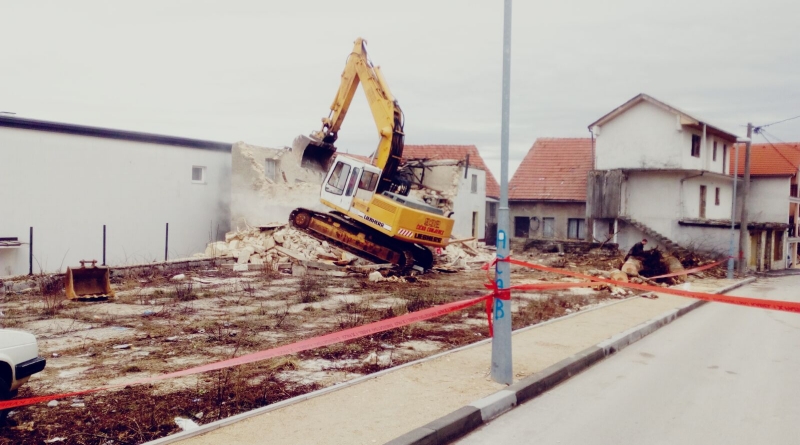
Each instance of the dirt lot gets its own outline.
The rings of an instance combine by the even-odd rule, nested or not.
[[[20,397],[67,392],[119,383],[226,359],[445,303],[485,294],[486,273],[476,268],[456,273],[428,273],[408,283],[370,282],[364,277],[292,276],[265,270],[236,273],[226,266],[182,271],[183,279],[174,279],[175,271],[165,276],[154,268],[115,279],[116,299],[100,302],[66,301],[57,283],[41,286],[38,292],[0,296],[1,325],[33,331],[39,338],[41,355],[48,359],[47,367],[21,390]],[[20,408],[11,412],[8,424],[0,433],[0,444],[47,443],[102,444],[137,444],[179,431],[176,416],[203,424],[486,338],[487,324],[482,304],[460,312],[375,335],[291,356],[149,385],[139,385]],[[628,290],[578,288],[565,291],[514,293],[514,329],[584,309],[610,299],[627,297]],[[609,257],[599,252],[591,255],[538,254],[535,261],[558,259],[570,270],[607,269],[621,266],[621,257]],[[515,267],[514,283],[576,280]]]

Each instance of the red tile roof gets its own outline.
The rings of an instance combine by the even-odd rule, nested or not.
[[[800,165],[800,143],[777,143],[773,144],[751,144],[751,176],[783,176],[796,174]],[[744,175],[745,151],[745,144],[739,144],[738,175]],[[729,172],[733,175],[735,160],[734,158],[736,150],[731,150],[729,168]]]
[[[358,160],[364,162],[368,164],[373,164],[374,166],[374,163],[370,158],[369,156],[365,156],[361,155],[345,153],[338,153],[337,151],[336,155],[339,156],[343,156]]]
[[[403,155],[404,160],[418,159],[437,160],[464,160],[469,154],[469,166],[483,170],[486,174],[486,197],[499,198],[500,192],[500,186],[480,155],[479,151],[475,145],[405,145]]]
[[[538,138],[516,171],[509,184],[509,200],[581,201],[586,202],[587,180],[588,173],[592,168],[592,140],[588,138]]]

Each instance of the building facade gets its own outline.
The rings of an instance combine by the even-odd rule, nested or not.
[[[169,258],[187,257],[204,249],[207,242],[222,238],[229,228],[230,174],[230,144],[176,137],[0,116],[0,158],[4,167],[0,179],[0,202],[4,203],[0,216],[0,239],[6,240],[0,246],[0,277],[29,273],[30,230],[33,229],[32,273],[64,271],[68,266],[77,266],[79,260],[95,260],[102,264],[105,225],[106,263],[110,265],[140,264],[164,259],[166,250]]]
[[[734,209],[733,204],[740,198],[733,195],[735,176],[730,173],[729,156],[737,141],[737,136],[705,122],[645,94],[640,94],[588,126],[594,137],[595,168],[589,175],[587,194],[587,213],[595,238],[600,234],[607,234],[625,250],[644,237],[663,249],[671,251],[692,251],[724,256],[738,245],[738,228],[735,223],[740,219],[741,201]],[[761,216],[751,217],[748,226],[755,239],[762,235],[774,240],[775,232],[786,231],[788,216],[769,199],[754,199],[748,198],[749,214]],[[761,244],[748,243],[743,253],[749,262],[752,256],[775,256],[774,242]],[[753,182],[751,195],[770,194],[773,187],[783,185]],[[783,264],[771,263],[768,268],[781,268]]]
[[[592,165],[592,142],[590,138],[541,138],[536,140],[509,182],[509,206],[513,240],[518,241],[529,239],[556,239],[589,240],[586,221],[586,187],[587,175]]]

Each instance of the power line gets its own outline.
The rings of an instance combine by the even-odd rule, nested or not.
[[[796,119],[800,118],[800,115],[793,117],[775,122],[768,124],[755,127],[759,129],[762,128],[781,123],[795,119]]]

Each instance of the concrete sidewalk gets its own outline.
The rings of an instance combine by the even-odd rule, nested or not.
[[[525,391],[530,397],[534,387],[546,390],[539,381],[544,379],[554,384],[553,372],[567,377],[699,305],[697,300],[663,294],[656,299],[634,297],[514,332],[513,343],[515,384],[509,387],[495,383],[489,377],[491,345],[489,340],[279,403],[205,425],[197,430],[185,432],[154,441],[149,444],[179,443],[188,445],[285,443],[290,444],[381,444],[390,441],[394,443],[437,443],[437,428],[447,428],[447,436],[464,433],[481,423],[518,403],[518,396],[513,391]],[[689,290],[711,292],[737,287],[750,280],[708,280],[692,283]],[[545,378],[528,377],[547,369]]]

